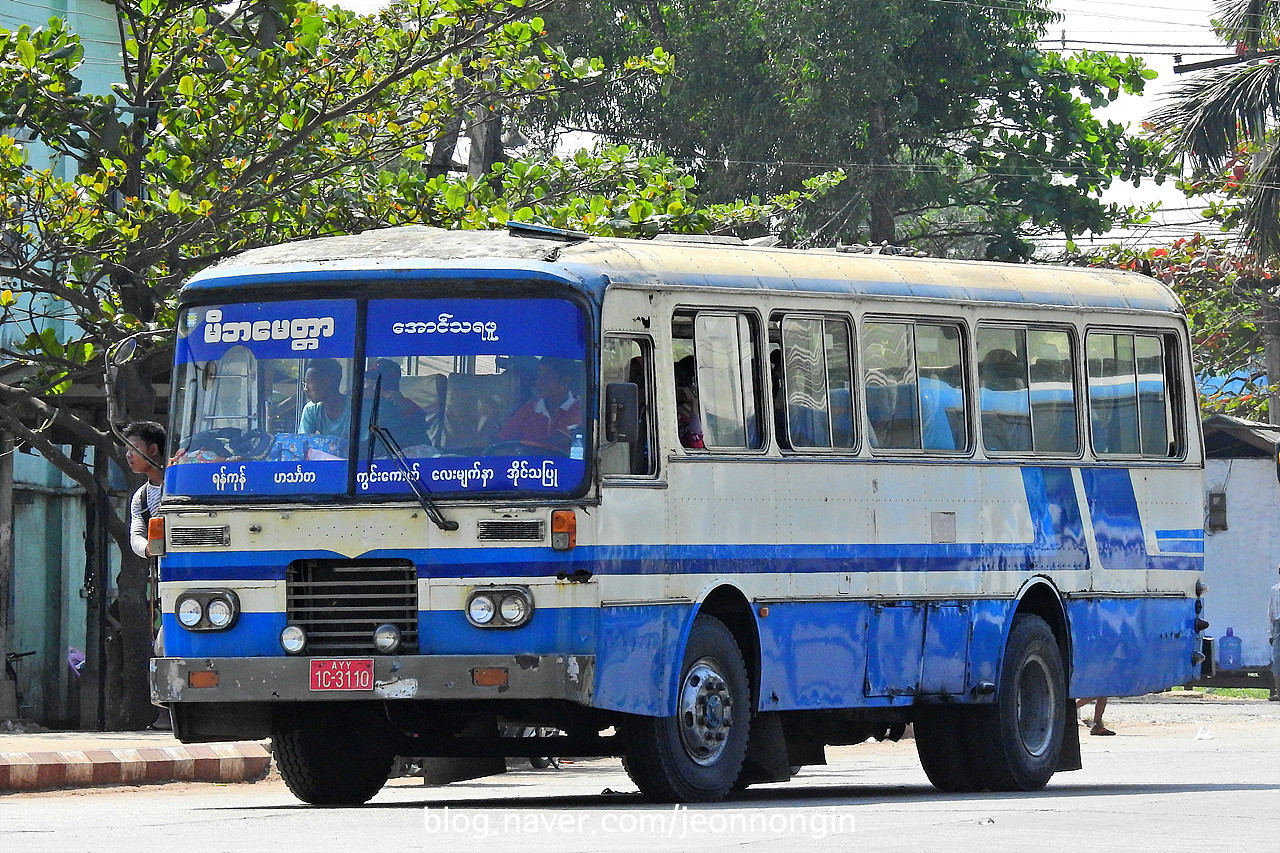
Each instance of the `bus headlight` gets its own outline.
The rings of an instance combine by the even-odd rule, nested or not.
[[[379,653],[388,654],[395,651],[401,643],[401,632],[397,626],[390,624],[379,625],[374,634],[374,646]]]
[[[306,642],[306,635],[302,628],[295,625],[288,625],[282,631],[280,637],[280,642],[283,649],[290,654],[298,654],[305,648]]]
[[[490,628],[515,628],[526,624],[532,616],[533,608],[532,593],[525,587],[492,587],[473,591],[467,603],[467,618],[474,626]]]
[[[209,600],[206,610],[206,617],[212,628],[224,630],[230,626],[235,616],[235,612],[231,604],[227,599],[220,597],[214,597]]]
[[[522,624],[527,617],[528,605],[524,597],[518,594],[511,594],[503,597],[500,607],[500,617],[510,625]]]
[[[238,597],[234,591],[223,589],[212,590],[187,590],[180,594],[175,603],[175,615],[182,626],[191,631],[223,631],[234,627],[240,612]]]
[[[178,600],[176,608],[176,615],[180,624],[190,629],[198,625],[203,617],[203,609],[199,601],[190,597],[183,597]]]
[[[488,625],[493,620],[495,613],[495,607],[493,599],[489,596],[484,594],[475,594],[467,604],[467,617],[474,624],[480,626]]]

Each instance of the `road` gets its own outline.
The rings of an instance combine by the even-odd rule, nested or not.
[[[17,853],[55,851],[263,851],[279,850],[511,851],[754,851],[784,853],[845,849],[922,852],[973,849],[1103,849],[1159,853],[1186,846],[1275,853],[1280,832],[1280,704],[1262,702],[1151,704],[1119,702],[1109,706],[1106,722],[1120,734],[1113,738],[1083,737],[1084,770],[1056,775],[1045,791],[1032,794],[939,794],[928,785],[910,741],[829,749],[827,766],[807,768],[792,783],[751,788],[738,802],[679,809],[642,802],[616,759],[581,762],[548,771],[520,770],[503,776],[429,789],[414,779],[393,780],[367,807],[318,810],[296,802],[276,776],[252,785],[185,784],[7,796],[0,799],[0,849]]]

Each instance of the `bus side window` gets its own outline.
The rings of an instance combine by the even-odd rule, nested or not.
[[[1037,453],[1075,454],[1079,449],[1076,408],[1075,361],[1073,356],[1071,335],[1065,331],[1028,329],[1026,335],[1029,359],[1031,418],[1034,449]]]
[[[872,447],[878,449],[958,451],[969,447],[960,329],[950,324],[875,322],[864,323],[862,339],[864,393]]]
[[[853,444],[851,389],[851,349],[848,325],[843,320],[831,318],[787,316],[781,320],[781,349],[778,367],[782,370],[782,383],[774,395],[780,447],[797,449],[820,448],[851,448]]]
[[[1174,419],[1168,397],[1169,371],[1173,359],[1166,358],[1165,339],[1159,336],[1121,333],[1090,333],[1087,343],[1090,414],[1094,451],[1101,455],[1136,455],[1166,458],[1177,454],[1179,445],[1174,432]]]
[[[760,418],[763,408],[762,372],[758,360],[757,332],[751,318],[746,313],[708,312],[680,312],[673,317],[672,336],[676,398],[674,402],[680,443],[684,448],[728,450],[756,449],[762,446],[765,432]]]
[[[640,440],[633,443],[610,443],[606,441],[603,426],[600,431],[600,461],[602,473],[607,476],[614,475],[648,476],[654,473],[652,448],[653,426],[651,401],[652,345],[648,340],[621,336],[605,336],[602,349],[602,389],[613,383],[632,383],[637,385],[640,421]]]
[[[1025,328],[979,327],[976,338],[978,358],[979,406],[983,445],[986,450],[996,452],[1023,452],[1032,450],[1031,412]]]

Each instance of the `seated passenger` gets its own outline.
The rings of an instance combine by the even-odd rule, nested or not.
[[[347,437],[350,431],[350,408],[348,398],[340,392],[342,377],[342,366],[337,360],[330,358],[316,358],[309,361],[304,374],[303,389],[309,401],[303,408],[298,425],[298,433],[311,435],[320,434]]]
[[[429,447],[426,426],[426,414],[418,405],[404,396],[400,389],[401,367],[392,359],[379,358],[366,369],[364,385],[364,397],[361,421],[361,436],[362,448],[367,446],[369,425],[374,413],[373,406],[380,387],[377,410],[377,422],[380,427],[388,431],[396,443],[410,455],[436,455],[433,447],[430,453],[408,453],[409,448]],[[385,445],[375,439],[374,456],[389,455]]]
[[[581,430],[583,421],[581,401],[572,393],[571,386],[577,363],[569,359],[546,357],[539,362],[535,387],[535,396],[514,413],[498,434],[499,441],[512,441],[545,448],[567,454],[571,448],[574,433]]]
[[[699,404],[696,380],[696,363],[693,356],[687,356],[676,362],[674,367],[675,377],[678,439],[684,448],[704,449],[705,445],[702,426],[699,413]]]

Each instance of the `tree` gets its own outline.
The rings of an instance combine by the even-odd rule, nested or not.
[[[1136,250],[1115,244],[1082,261],[1089,265],[1142,272],[1159,278],[1172,287],[1184,304],[1192,337],[1195,372],[1201,386],[1201,405],[1204,410],[1252,418],[1267,418],[1270,407],[1268,397],[1275,388],[1268,384],[1262,307],[1274,300],[1280,281],[1280,270],[1253,255],[1234,253],[1228,239],[1198,235],[1190,239],[1179,239],[1168,245]]]
[[[1223,191],[1227,199],[1210,205],[1209,214],[1222,222],[1224,229],[1239,227],[1246,245],[1243,252],[1265,268],[1280,260],[1280,135],[1276,135],[1280,114],[1280,23],[1280,4],[1272,0],[1220,0],[1214,26],[1219,37],[1237,48],[1237,59],[1224,63],[1213,63],[1175,91],[1167,104],[1150,116],[1152,127],[1166,146],[1187,158],[1195,171],[1187,185],[1194,192]],[[1256,313],[1265,355],[1263,373],[1270,385],[1266,409],[1272,423],[1280,423],[1280,295],[1267,283],[1254,291],[1255,298],[1245,301]]]
[[[765,191],[839,164],[851,179],[807,211],[790,237],[800,244],[884,240],[1006,259],[1026,258],[1034,233],[1102,231],[1137,214],[1097,199],[1114,179],[1133,181],[1163,172],[1159,148],[1092,113],[1124,92],[1139,92],[1154,74],[1135,59],[1090,52],[1067,58],[1037,50],[1036,41],[1051,18],[1044,2],[993,4],[899,0],[720,0],[708,3],[658,2],[654,0],[573,0],[548,13],[548,29],[572,51],[588,46],[606,60],[659,46],[674,57],[676,72],[661,80],[618,81],[548,105],[539,126],[544,134],[568,126],[644,147],[663,149],[689,164],[714,199]]]
[[[101,414],[103,356],[124,339],[143,333],[143,356],[130,363],[120,419],[147,418],[154,414],[153,381],[166,375],[174,294],[182,281],[203,266],[242,249],[306,237],[416,222],[455,227],[492,227],[512,218],[586,227],[596,233],[651,233],[660,229],[700,230],[791,210],[816,191],[781,193],[774,200],[707,207],[692,192],[692,180],[661,157],[640,158],[623,149],[564,160],[516,160],[482,176],[456,176],[431,165],[436,142],[447,138],[458,117],[496,109],[513,110],[568,83],[615,75],[638,77],[665,69],[661,52],[626,58],[610,73],[599,59],[573,58],[546,43],[537,13],[551,0],[403,0],[377,18],[286,0],[238,3],[117,0],[123,80],[109,96],[84,94],[77,73],[85,51],[60,18],[39,29],[0,30],[0,129],[0,168],[1,320],[27,332],[15,350],[0,353],[13,362],[0,385],[0,427],[95,494],[100,486],[84,460],[84,447],[100,458],[123,459]],[[147,722],[145,629],[127,639],[116,725],[137,727]],[[124,625],[146,626],[145,566],[131,556],[123,519],[112,516],[109,529],[126,556],[117,597]],[[33,139],[76,164],[76,176],[65,180],[29,158],[19,137]]]
[[[1280,46],[1280,3],[1275,0],[1220,0],[1214,29],[1226,43],[1237,45],[1238,59],[1229,64],[1204,70],[1174,91],[1168,103],[1150,115],[1151,125],[1172,150],[1186,157],[1200,177],[1220,187],[1226,186],[1220,179],[1225,169],[1233,172],[1231,190],[1243,203],[1223,212],[1226,225],[1241,225],[1250,250],[1265,260],[1280,257],[1280,136],[1275,135],[1280,117],[1280,66],[1276,62]]]

